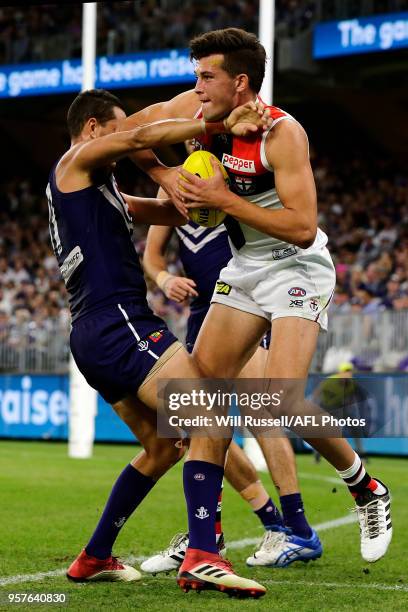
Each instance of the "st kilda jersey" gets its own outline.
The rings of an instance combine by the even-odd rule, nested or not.
[[[229,134],[203,135],[193,141],[195,150],[204,149],[213,153],[223,164],[228,174],[230,181],[230,188],[234,193],[263,208],[276,209],[283,208],[275,188],[274,170],[267,161],[265,150],[265,144],[268,134],[280,121],[285,120],[296,121],[292,116],[275,106],[268,106],[273,121],[272,126],[266,131],[262,133],[257,133],[244,138]],[[228,232],[231,244],[231,248],[234,256],[266,261],[283,259],[303,250],[293,245],[272,237],[236,220],[229,216],[224,222]],[[318,229],[314,244],[307,250],[318,249],[327,244],[327,236],[322,230]],[[197,118],[202,118],[202,112],[198,111]]]

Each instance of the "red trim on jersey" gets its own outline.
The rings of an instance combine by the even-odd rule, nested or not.
[[[265,174],[270,171],[262,164],[261,149],[264,132],[259,131],[246,137],[233,136],[232,147],[231,154],[224,153],[221,161],[229,173],[245,176],[249,178]],[[270,115],[274,121],[283,117],[290,117],[290,115],[281,109],[272,105],[265,105],[265,108],[269,109]],[[204,134],[197,139],[204,149],[211,150],[212,139],[211,135]],[[203,116],[201,108],[196,117],[200,119]],[[273,125],[269,129],[273,129]],[[260,97],[259,100],[263,103]]]

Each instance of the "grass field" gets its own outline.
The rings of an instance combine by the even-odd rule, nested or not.
[[[244,561],[254,547],[241,541],[245,538],[255,538],[262,535],[260,524],[240,497],[226,484],[224,491],[223,522],[227,540],[231,545],[228,555],[237,570],[262,582],[268,589],[267,595],[259,601],[237,601],[215,592],[183,594],[175,584],[174,576],[144,577],[141,582],[130,584],[73,584],[65,581],[64,570],[85,544],[95,525],[114,480],[135,450],[128,446],[96,446],[93,460],[68,460],[66,445],[51,443],[0,442],[0,610],[43,608],[82,610],[112,609],[119,610],[218,610],[278,610],[282,612],[328,610],[408,610],[408,565],[406,560],[408,516],[408,460],[375,458],[370,461],[369,468],[390,485],[393,495],[394,539],[386,559],[368,566],[360,558],[358,528],[356,524],[345,524],[335,527],[324,526],[321,534],[324,550],[322,559],[310,564],[297,563],[286,569],[247,568]],[[114,552],[125,559],[132,559],[137,567],[140,558],[165,547],[174,532],[185,530],[186,522],[179,464],[159,483],[121,532]],[[325,462],[315,466],[310,456],[299,456],[298,465],[307,514],[313,525],[345,517],[352,504],[345,487],[334,482],[335,474]],[[68,604],[29,605],[7,604],[7,594],[16,593],[67,593]],[[269,491],[277,498],[267,475],[262,477]]]

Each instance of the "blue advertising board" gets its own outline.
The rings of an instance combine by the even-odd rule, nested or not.
[[[13,438],[67,440],[68,435],[69,383],[68,375],[0,375],[0,438]],[[370,376],[369,383],[372,397],[370,406],[372,413],[381,427],[377,430],[377,437],[364,440],[364,446],[369,452],[378,453],[408,455],[408,377],[403,375]],[[98,395],[98,403],[95,427],[95,437],[96,441],[121,442],[134,442],[133,435],[108,404]],[[313,385],[313,376],[309,383]]]
[[[313,58],[317,59],[373,52],[379,52],[408,48],[408,12],[401,12],[381,15],[328,22],[316,25],[313,36]]]
[[[98,57],[95,64],[96,76],[96,87],[108,89],[189,83],[194,83],[194,67],[189,58],[189,51],[185,49],[174,49],[174,50],[151,52],[103,57]],[[79,59],[68,59],[60,61],[27,64],[7,65],[0,66],[0,98],[11,98],[74,92],[80,91],[82,80],[82,65]]]

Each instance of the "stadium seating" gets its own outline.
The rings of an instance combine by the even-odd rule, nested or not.
[[[319,225],[329,234],[329,246],[335,262],[337,274],[337,287],[330,309],[331,320],[329,334],[322,335],[314,365],[315,369],[332,370],[342,355],[347,353],[348,359],[355,358],[362,369],[387,370],[405,366],[408,342],[408,181],[388,164],[362,157],[341,161],[318,155],[312,150],[311,154],[319,197]],[[48,242],[48,208],[41,187],[35,187],[33,182],[16,178],[0,185],[0,338],[0,371],[63,371],[67,368],[69,323],[66,292]],[[149,283],[149,296],[153,309],[164,318],[180,339],[184,337],[188,306],[169,302],[153,284]],[[134,194],[153,196],[155,188],[142,175],[135,173]],[[177,274],[182,273],[175,246],[170,245],[169,270]],[[143,253],[146,227],[138,227],[135,233],[135,247],[139,253]]]

